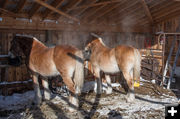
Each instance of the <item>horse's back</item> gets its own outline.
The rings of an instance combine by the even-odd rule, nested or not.
[[[60,73],[57,70],[53,60],[53,50],[55,49],[51,48],[47,48],[43,50],[41,50],[38,52],[34,51],[36,52],[31,52],[31,54],[29,58],[29,67],[32,71],[40,74],[44,76],[52,76],[57,75]]]
[[[57,45],[54,49],[54,60],[59,59],[57,60],[63,61],[67,61],[71,60],[74,61],[75,60],[74,56],[75,58],[75,53],[80,50],[78,50],[78,49],[72,46],[66,45]]]

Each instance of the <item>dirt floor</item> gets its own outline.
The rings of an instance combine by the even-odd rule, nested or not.
[[[77,112],[72,113],[68,111],[69,106],[68,99],[66,94],[53,94],[51,101],[44,101],[41,106],[36,106],[32,105],[33,98],[34,94],[32,90],[23,94],[15,94],[12,96],[0,96],[0,119],[7,119],[5,118],[12,119],[91,119],[89,118],[96,119],[140,119],[138,118],[145,119],[153,119],[158,118],[156,119],[161,119],[165,118],[165,105],[171,103],[178,103],[177,97],[170,91],[151,83],[144,80],[139,88],[135,88],[136,98],[133,103],[127,103],[125,99],[126,99],[126,94],[124,90],[121,86],[115,87],[113,89],[113,93],[109,95],[104,93],[100,95],[96,95],[93,91],[88,91],[88,93],[84,93],[79,97],[80,106]]]

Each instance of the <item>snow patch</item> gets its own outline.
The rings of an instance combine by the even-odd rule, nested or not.
[[[34,91],[29,91],[27,92],[26,92],[22,94],[18,94],[16,93],[11,96],[1,96],[0,94],[0,109],[8,110],[19,109],[27,105],[30,105],[34,99]]]

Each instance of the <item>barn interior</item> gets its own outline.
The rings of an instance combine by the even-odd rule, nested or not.
[[[141,79],[145,80],[147,85],[142,88],[134,89],[141,94],[149,95],[147,87],[151,87],[156,94],[155,96],[161,96],[165,93],[177,98],[180,97],[180,28],[180,0],[118,0],[0,0],[0,92],[1,98],[5,100],[6,96],[11,96],[17,93],[25,93],[33,90],[33,87],[31,77],[25,64],[17,67],[9,65],[8,55],[9,49],[11,45],[11,41],[16,34],[29,35],[33,36],[45,44],[50,47],[56,45],[72,45],[82,50],[93,37],[90,33],[94,33],[101,37],[106,45],[111,48],[121,44],[130,45],[136,47],[140,51],[142,56],[141,69]],[[44,107],[39,108],[23,107],[26,112],[26,117],[33,118],[78,118],[77,115],[68,116],[63,113],[63,107],[59,107],[51,102],[46,103],[48,104],[43,104]],[[96,113],[96,109],[102,108],[104,107],[98,105],[100,99],[94,94],[91,96],[96,99],[94,103],[91,107],[81,106],[85,111],[79,115],[84,116],[86,111],[88,114],[83,118],[107,118],[107,116],[99,115],[103,112]],[[111,117],[115,116],[131,118],[137,118],[143,115],[145,111],[135,111],[136,115],[132,117],[128,117],[127,114],[122,113],[123,109],[117,108],[106,113]],[[14,115],[22,118],[22,108],[15,111],[12,109],[4,109],[4,107],[0,107],[0,116],[8,117]],[[86,82],[90,81],[94,81],[92,73],[88,71],[85,76]],[[111,75],[113,82],[116,83],[118,79],[122,77],[120,73]],[[161,116],[156,113],[153,115],[145,115],[151,117],[165,116],[164,111],[157,111],[155,108],[155,111],[160,112]],[[46,105],[50,105],[51,111],[45,110]],[[57,82],[51,83],[56,87]],[[60,77],[53,77],[52,80],[57,79]],[[49,117],[43,113],[48,112]],[[88,70],[92,69],[89,65]],[[37,109],[39,113],[36,115]],[[141,98],[135,97],[138,99],[143,99]],[[141,92],[143,89],[145,92]],[[49,116],[54,115],[54,117]]]

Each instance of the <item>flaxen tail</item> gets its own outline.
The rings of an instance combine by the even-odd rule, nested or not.
[[[141,63],[141,55],[139,51],[137,50],[139,49],[134,49],[135,63],[133,70],[133,75],[135,83],[134,85],[135,87],[139,87],[140,77]]]
[[[84,79],[84,64],[83,55],[82,51],[78,51],[74,54],[77,56],[76,59],[76,64],[75,69],[74,80],[76,93],[81,93],[82,87],[83,89]]]

